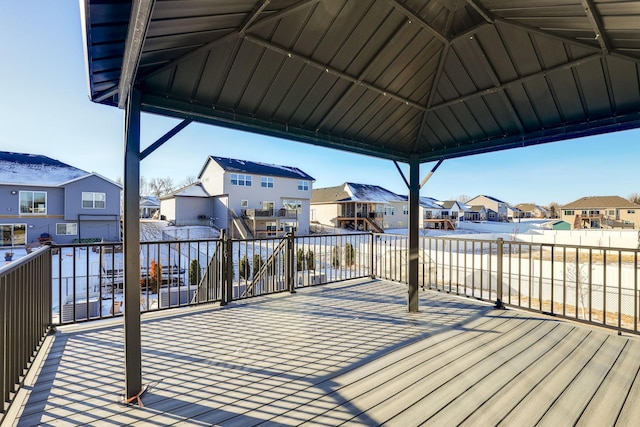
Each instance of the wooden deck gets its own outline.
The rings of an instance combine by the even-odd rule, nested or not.
[[[123,388],[123,332],[121,324],[84,324],[61,330],[47,342],[48,352],[37,368],[37,376],[25,384],[26,396],[14,406],[17,418],[7,417],[6,426],[63,425],[203,426],[376,425],[400,426],[427,425],[511,426],[636,425],[640,419],[640,342],[637,337],[618,336],[613,332],[514,310],[499,311],[477,301],[421,290],[421,313],[411,314],[406,311],[406,285],[376,280],[358,280],[304,289],[293,295],[285,294],[253,299],[225,307],[197,308],[160,313],[154,318],[143,317],[143,376],[150,388],[143,398],[143,408],[118,404]]]

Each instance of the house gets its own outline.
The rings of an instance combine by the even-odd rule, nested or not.
[[[484,195],[480,195],[466,202],[466,204],[472,206],[476,206],[480,205],[485,207],[487,211],[487,216],[486,220],[491,221],[507,221],[509,213],[508,210],[508,203],[493,197]]]
[[[109,241],[120,241],[121,217],[120,203],[122,187],[113,181],[94,173],[90,173],[46,156],[41,155],[6,152],[0,152],[0,211],[4,213],[0,218],[0,246],[21,246],[40,241],[53,240],[57,243],[69,243],[91,239]]]
[[[464,204],[456,201],[439,201],[430,197],[421,197],[419,202],[421,214],[420,215],[420,227],[426,229],[456,229],[459,221],[463,220],[465,208]]]
[[[160,208],[161,216],[165,219],[177,225],[183,226],[198,225],[209,225],[210,218],[213,218],[213,198],[203,187],[201,183],[195,183],[179,189],[160,197]]]
[[[149,196],[140,196],[140,218],[154,218],[159,215],[160,207],[160,202],[157,197]]]
[[[406,196],[402,196],[376,185],[363,184],[347,182],[338,186],[314,189],[311,201],[312,215],[312,220],[320,224],[340,228],[344,228],[362,231],[384,232],[385,229],[396,228],[406,228],[408,224],[408,206]]]
[[[532,203],[522,203],[515,206],[519,211],[519,215],[517,216],[514,215],[514,218],[550,218],[551,215],[549,210],[539,205]]]
[[[468,206],[464,213],[464,221],[487,221],[488,214],[488,210],[484,206],[480,205],[474,205],[472,206]],[[495,215],[495,211],[491,211]]]
[[[619,196],[592,196],[578,199],[561,207],[561,219],[571,224],[573,229],[604,228],[630,228],[635,229],[640,228],[640,205],[633,203],[626,199]]]
[[[280,236],[292,231],[298,234],[309,234],[310,201],[312,192],[313,178],[296,167],[284,166],[212,156],[208,156],[198,176],[198,182],[174,192],[161,198],[161,215],[178,225],[200,224],[214,226],[228,231],[231,237],[250,238]]]

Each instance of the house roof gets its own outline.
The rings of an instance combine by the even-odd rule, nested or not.
[[[406,196],[402,196],[376,185],[363,184],[347,182],[339,186],[315,189],[313,189],[311,203],[324,203],[355,202],[382,203],[387,203],[395,201],[401,201],[406,200]]]
[[[444,201],[440,202],[441,207],[446,209],[450,209],[456,204],[457,204],[462,207],[464,206],[460,205],[457,201],[450,200],[446,200],[448,201]]]
[[[507,203],[494,197],[486,195],[479,195],[469,200],[470,202],[473,201],[478,198],[483,197],[488,199],[497,203],[507,204]]]
[[[588,197],[583,197],[577,200],[562,206],[561,209],[574,209],[597,208],[631,208],[640,209],[640,205],[631,202],[623,197],[617,196],[590,196]]]
[[[517,208],[522,211],[529,212],[534,210],[538,207],[534,204],[530,203],[520,203],[522,204],[517,204],[516,207]]]
[[[350,201],[350,194],[346,191],[344,183],[343,185],[338,186],[318,188],[314,188],[312,192],[312,196],[311,201],[312,204],[316,203],[320,204],[325,203],[333,203],[346,201]]]
[[[8,152],[0,152],[0,183],[7,184],[54,187],[90,174],[85,171],[46,156],[42,155]]]
[[[420,206],[424,208],[433,209],[442,209],[443,207],[437,200],[430,197],[423,196],[425,197],[420,197],[419,202]]]
[[[360,1],[229,0],[225,1],[81,0],[81,14],[90,100],[123,109],[134,87],[140,95],[142,111],[171,116],[402,161],[414,158],[424,162],[640,127],[640,81],[637,74],[640,61],[640,1],[576,0],[497,1],[493,0]]]
[[[160,197],[160,200],[164,200],[175,197],[211,197],[209,193],[202,187],[201,183],[194,183],[179,189],[167,194]]]
[[[199,178],[210,161],[214,161],[225,171],[242,173],[267,176],[280,177],[313,181],[315,179],[297,167],[277,165],[257,162],[213,156],[209,156],[199,175]]]
[[[149,196],[141,196],[140,199],[140,207],[159,207],[160,205],[159,199],[157,197]]]
[[[469,206],[467,210],[471,212],[479,212],[486,211],[486,208],[482,205],[471,205],[473,206]]]
[[[531,203],[521,203],[515,206],[515,207],[520,210],[526,212],[530,212],[536,210],[536,209],[542,212],[546,212],[549,210],[546,208],[542,207],[542,206]]]

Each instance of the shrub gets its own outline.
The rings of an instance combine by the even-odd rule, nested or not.
[[[248,258],[244,256],[240,259],[239,266],[239,275],[241,279],[247,280],[250,275],[251,271],[251,269]]]
[[[200,283],[201,279],[201,267],[198,261],[199,260],[193,259],[190,264],[189,269],[189,282],[190,284],[194,284],[196,285]]]
[[[309,270],[315,270],[315,264],[314,255],[313,251],[308,251],[306,256],[307,268]]]
[[[355,263],[355,249],[353,245],[349,243],[348,242],[345,246],[345,266],[350,267],[354,265]]]
[[[337,245],[332,248],[332,256],[331,265],[336,268],[340,266],[341,262],[341,248]]]
[[[149,288],[153,293],[157,293],[160,286],[162,282],[162,277],[161,266],[153,258],[150,265],[149,281]]]
[[[297,250],[296,259],[296,271],[301,271],[305,270],[305,262],[304,251],[301,247]]]
[[[261,268],[264,263],[264,261],[260,255],[258,254],[254,254],[253,257],[253,271],[254,269],[253,277],[255,278],[256,276],[259,272]]]

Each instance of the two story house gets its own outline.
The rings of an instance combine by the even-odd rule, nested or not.
[[[462,203],[455,201],[439,201],[429,197],[420,197],[420,227],[427,229],[454,229],[458,227],[458,222],[463,219],[465,207]]]
[[[515,206],[519,211],[519,215],[514,217],[519,218],[550,218],[550,211],[546,208],[536,204],[532,203],[522,203]]]
[[[122,186],[97,174],[87,172],[51,158],[41,155],[7,152],[0,152],[0,234],[0,246],[21,246],[40,241],[53,240],[57,243],[69,243],[89,239],[112,241],[120,241],[120,203]]]
[[[594,196],[590,197],[584,197],[562,206],[561,209],[561,219],[571,224],[573,229],[604,228],[627,228],[636,229],[640,228],[640,205],[631,202],[619,196]]]
[[[161,198],[161,215],[166,219],[180,225],[190,225],[194,224],[211,225],[228,231],[231,236],[243,238],[280,236],[292,231],[298,234],[309,234],[310,201],[312,192],[313,177],[295,167],[277,165],[212,156],[208,156],[198,176],[198,182]]]
[[[312,210],[312,220],[320,224],[338,228],[343,228],[362,231],[384,232],[385,229],[406,228],[408,224],[408,205],[406,196],[402,196],[376,185],[363,184],[347,182],[339,186],[314,189],[311,202]]]
[[[509,213],[508,209],[509,207],[508,203],[493,197],[484,195],[479,195],[474,198],[466,202],[467,205],[472,206],[484,206],[486,210],[486,220],[491,221],[507,221],[509,217]]]

